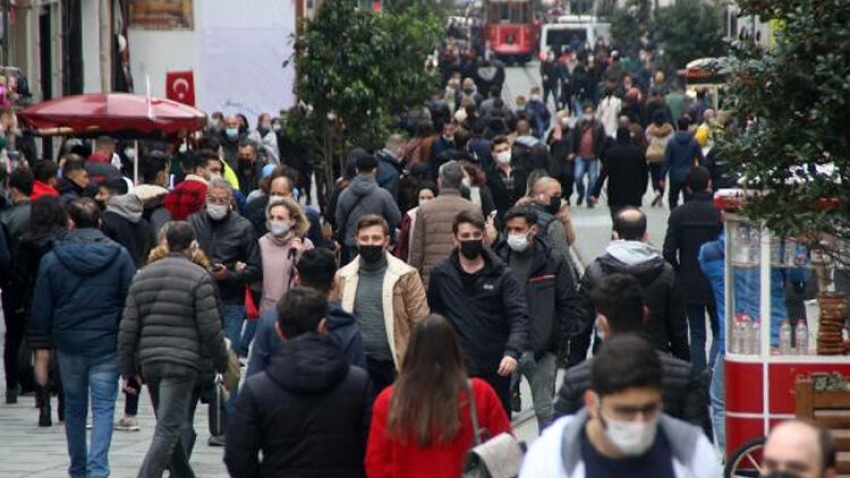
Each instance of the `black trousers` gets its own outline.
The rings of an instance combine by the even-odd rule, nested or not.
[[[376,360],[366,356],[367,366],[367,371],[375,389],[374,391],[376,395],[391,385],[392,385],[396,377],[397,373],[394,362],[392,361]]]
[[[4,310],[4,319],[6,330],[4,341],[4,367],[6,382],[6,391],[15,390],[20,380],[18,357],[25,331],[24,318],[21,314]],[[3,301],[6,302],[5,296]]]
[[[503,377],[494,372],[492,373],[472,373],[471,376],[485,381],[494,389],[508,417],[511,417],[510,391],[511,387],[511,376]]]

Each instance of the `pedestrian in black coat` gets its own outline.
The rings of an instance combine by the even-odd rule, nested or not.
[[[608,183],[607,187],[608,203],[612,218],[624,207],[629,206],[640,208],[642,204],[642,198],[646,191],[648,179],[648,167],[644,152],[635,144],[630,135],[630,129],[626,126],[622,126],[618,129],[616,143],[605,150],[602,156],[602,167],[601,172],[593,189],[591,200],[595,203],[598,199],[606,179]]]
[[[224,461],[231,476],[269,478],[273,477],[360,478],[365,476],[363,464],[370,420],[371,394],[368,376],[364,370],[351,366],[340,348],[328,335],[328,300],[318,291],[307,288],[295,288],[284,295],[278,305],[277,331],[285,340],[265,371],[249,377],[239,395],[234,412],[229,418]]]

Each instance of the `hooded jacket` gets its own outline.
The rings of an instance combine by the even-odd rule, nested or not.
[[[662,172],[663,172],[662,178],[669,173],[671,182],[685,184],[688,174],[695,165],[704,163],[704,157],[701,148],[691,133],[682,131],[676,133],[668,143],[665,152]]]
[[[466,282],[460,271],[459,253],[456,249],[432,270],[427,295],[432,313],[444,315],[454,327],[458,334],[462,348],[466,354],[470,375],[492,374],[496,371],[502,358],[507,355],[517,359],[528,346],[528,312],[524,289],[517,278],[495,254],[485,247],[482,253],[485,261],[485,267],[474,276],[471,283]]]
[[[344,310],[339,304],[331,302],[329,306],[328,317],[329,336],[338,346],[349,361],[350,365],[366,369],[366,361],[362,338],[357,327],[355,316]],[[248,377],[264,371],[281,348],[283,341],[278,335],[275,328],[278,318],[275,310],[271,310],[262,314],[258,321],[257,329],[250,354],[246,375]]]
[[[64,353],[92,357],[100,357],[116,352],[119,324],[128,291],[135,269],[132,259],[123,247],[107,238],[99,229],[86,228],[73,231],[55,242],[52,251],[47,253],[42,259],[36,281],[28,339],[33,350],[55,348]]]
[[[275,477],[360,478],[365,476],[363,466],[367,436],[370,421],[371,391],[366,371],[350,365],[335,343],[328,337],[315,333],[307,333],[290,340],[284,341],[265,372],[249,377],[240,391],[233,414],[229,416],[224,461],[232,476],[271,478]],[[264,460],[258,460],[261,452]]]
[[[658,350],[670,353],[682,360],[689,361],[690,357],[685,307],[673,267],[668,263],[648,244],[638,241],[615,240],[607,247],[604,254],[596,259],[587,267],[580,287],[589,294],[605,276],[616,273],[623,273],[631,275],[636,278],[643,288],[649,311],[645,330]]]
[[[400,225],[401,217],[399,209],[390,192],[380,187],[374,177],[361,174],[354,178],[349,185],[340,195],[335,212],[336,224],[345,245],[353,247],[356,243],[355,239],[356,221],[364,215],[375,214],[383,217],[388,221],[391,232]]]
[[[137,186],[133,189],[133,193],[141,199],[143,203],[143,218],[150,222],[156,235],[160,231],[163,225],[171,220],[171,215],[164,205],[165,199],[169,193],[168,189],[161,186],[149,184],[142,184]]]
[[[143,218],[143,201],[133,193],[120,196],[113,196],[108,200],[105,212],[102,217],[102,229],[105,235],[126,248],[137,268],[141,268],[147,261],[148,256],[156,241],[154,229],[148,221]]]

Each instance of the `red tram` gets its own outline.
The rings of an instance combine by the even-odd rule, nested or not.
[[[539,26],[535,20],[534,9],[534,2],[530,0],[483,0],[483,37],[492,52],[499,58],[507,62],[516,62],[523,64],[531,60],[535,53],[539,38]]]

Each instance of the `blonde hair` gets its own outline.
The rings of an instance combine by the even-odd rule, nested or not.
[[[265,214],[267,222],[270,218],[272,208],[279,206],[285,207],[289,213],[290,219],[294,221],[293,231],[297,237],[304,237],[310,229],[310,224],[301,205],[291,198],[283,197],[285,198],[277,198],[270,200],[266,208]]]

